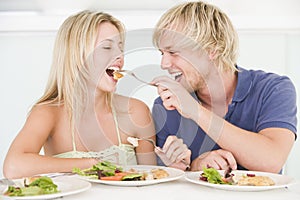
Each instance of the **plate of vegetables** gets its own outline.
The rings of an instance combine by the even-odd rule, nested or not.
[[[274,189],[283,188],[295,183],[294,179],[288,176],[279,174],[264,172],[255,171],[237,170],[217,170],[213,168],[203,168],[203,170],[195,172],[190,172],[186,174],[186,180],[193,183],[209,187],[226,190],[241,191],[257,191],[270,190]]]
[[[118,186],[140,186],[156,184],[166,182],[173,181],[179,179],[184,176],[184,171],[178,169],[159,166],[145,165],[141,165],[119,166],[106,161],[102,161],[94,165],[90,168],[84,169],[74,168],[73,171],[74,173],[78,174],[81,179],[96,183]]]
[[[16,184],[8,186],[2,191],[2,195],[0,195],[3,199],[31,200],[38,199],[51,199],[79,193],[87,190],[92,186],[89,182],[72,177],[61,177],[51,178],[44,176],[39,176],[35,177],[29,177],[21,179],[17,179],[11,180]]]

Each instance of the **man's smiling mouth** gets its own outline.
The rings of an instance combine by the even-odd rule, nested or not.
[[[175,72],[177,73],[172,73],[171,76],[175,79],[173,80],[177,80],[184,74],[182,72]]]

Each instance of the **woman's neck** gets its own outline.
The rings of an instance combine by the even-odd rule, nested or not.
[[[111,113],[111,103],[110,96],[109,98],[110,93],[102,91],[97,89],[92,89],[94,90],[90,90],[88,94],[89,96],[89,102],[87,106],[87,109],[92,110],[97,110],[98,112],[105,113]]]

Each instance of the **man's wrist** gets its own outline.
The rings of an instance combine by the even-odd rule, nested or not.
[[[191,117],[191,119],[197,123],[198,123],[199,120],[201,115],[202,109],[202,103],[200,102],[198,102],[195,110],[192,114]]]

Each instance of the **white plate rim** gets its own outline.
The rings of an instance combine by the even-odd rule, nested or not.
[[[179,169],[161,166],[151,165],[128,165],[130,166],[123,167],[124,170],[132,168],[138,170],[144,170],[159,169],[163,169],[167,171],[170,175],[170,176],[165,178],[152,180],[134,181],[108,181],[96,179],[85,176],[77,176],[81,179],[95,183],[106,184],[104,185],[121,186],[129,186],[127,187],[134,186],[143,186],[156,184],[160,183],[173,181],[181,178],[185,176],[185,172]]]
[[[91,188],[92,184],[90,182],[73,177],[59,176],[61,177],[52,178],[53,182],[58,185],[58,190],[59,188],[60,192],[52,194],[39,195],[33,196],[12,196],[12,197],[1,194],[0,197],[4,199],[26,200],[31,200],[48,199],[52,199],[70,195],[77,194],[85,191]],[[72,188],[65,190],[62,186],[61,190],[59,186],[65,184],[66,184]],[[17,180],[13,180],[16,181],[21,180],[19,179]]]
[[[187,181],[204,186],[210,187],[218,189],[236,191],[260,191],[271,190],[275,189],[284,188],[296,183],[295,179],[286,175],[278,174],[267,172],[254,171],[240,170],[235,170],[231,172],[234,174],[252,174],[264,176],[268,176],[275,181],[275,185],[271,186],[245,186],[231,185],[215,184],[209,183],[205,181],[199,180],[200,174],[204,171],[190,172],[186,173],[185,178]],[[225,170],[219,170],[218,169],[219,173],[223,174]]]

